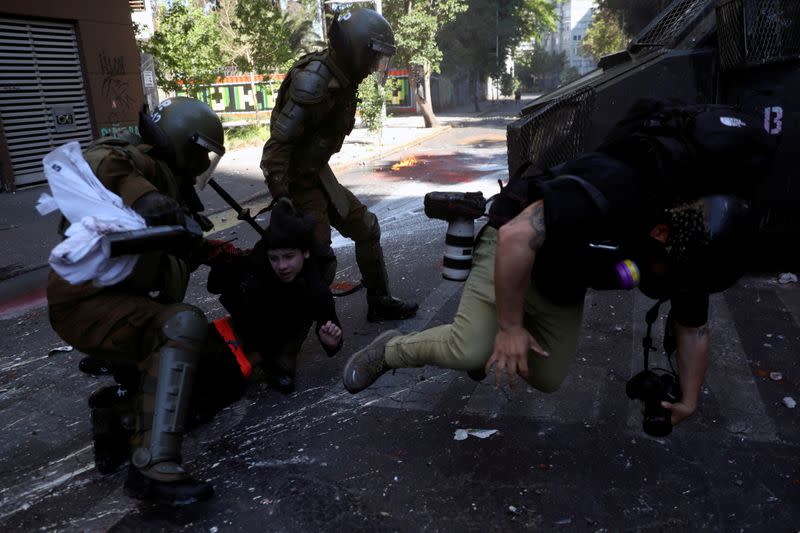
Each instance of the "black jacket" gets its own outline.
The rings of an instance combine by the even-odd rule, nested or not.
[[[233,319],[234,328],[246,351],[256,351],[267,357],[280,354],[288,342],[304,340],[312,323],[316,323],[315,330],[318,336],[320,329],[328,320],[340,326],[331,292],[322,279],[318,256],[313,254],[306,260],[302,272],[290,283],[284,283],[279,280],[270,265],[263,245],[260,241],[250,253],[212,267],[207,282],[209,292],[220,295],[220,301]],[[321,344],[329,356],[335,355],[341,347],[341,343],[333,349]]]

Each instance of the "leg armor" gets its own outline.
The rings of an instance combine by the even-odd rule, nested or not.
[[[207,321],[201,310],[181,304],[181,309],[167,319],[161,329],[166,341],[154,356],[144,384],[144,396],[152,395],[152,423],[148,432],[146,426],[143,445],[135,450],[131,462],[147,477],[160,481],[173,481],[185,478],[186,474],[180,464],[180,450],[200,352],[207,335]],[[151,398],[145,398],[145,407]]]

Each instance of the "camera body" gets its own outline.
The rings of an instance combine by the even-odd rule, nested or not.
[[[482,216],[486,207],[486,200],[481,192],[432,192],[425,195],[424,200],[424,210],[427,217],[448,222],[448,229],[446,234],[442,276],[446,279],[456,281],[466,281],[472,265],[472,255],[474,244],[474,220]]]
[[[660,437],[666,436],[672,431],[671,416],[671,411],[660,405],[663,400],[671,403],[678,402],[683,397],[680,385],[673,374],[668,373],[658,374],[650,370],[645,370],[630,378],[626,385],[626,394],[630,399],[641,400],[644,404],[643,430],[651,436]]]

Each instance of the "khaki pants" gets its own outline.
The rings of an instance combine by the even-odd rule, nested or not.
[[[495,228],[487,227],[481,236],[474,252],[472,269],[466,283],[455,318],[452,323],[392,339],[386,346],[386,362],[393,368],[429,365],[462,370],[481,369],[492,355],[497,328],[494,282],[494,268],[497,234]],[[583,302],[572,305],[554,305],[541,295],[534,282],[526,293],[524,305],[524,326],[550,355],[547,359],[530,352],[528,356],[529,376],[527,382],[541,391],[550,392],[557,390],[565,378],[574,357],[582,318]]]

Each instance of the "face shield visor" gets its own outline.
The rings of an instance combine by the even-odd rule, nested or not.
[[[376,80],[380,86],[383,86],[387,80],[392,61],[392,58],[396,50],[395,46],[391,44],[375,39],[370,40],[370,49],[373,53],[373,60],[369,70],[374,73]]]
[[[192,137],[192,141],[207,152],[208,162],[207,166],[197,177],[196,184],[200,190],[204,189],[208,182],[212,177],[221,159],[225,152],[225,148],[209,138],[199,133],[195,133]]]

